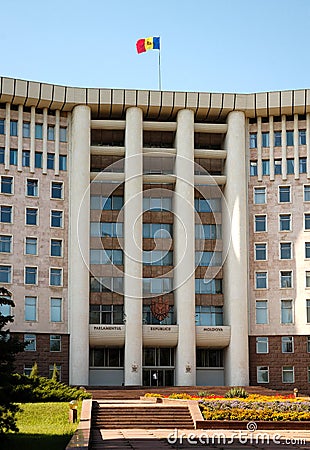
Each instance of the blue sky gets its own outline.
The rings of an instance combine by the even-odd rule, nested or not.
[[[158,89],[158,51],[151,51],[138,55],[135,48],[136,39],[151,36],[161,36],[162,90],[221,92],[253,92],[277,90],[310,88],[310,59],[309,54],[310,32],[310,0],[154,0],[150,1],[130,0],[2,0],[0,39],[1,45],[1,66],[0,75],[17,78],[74,86],[137,89]]]

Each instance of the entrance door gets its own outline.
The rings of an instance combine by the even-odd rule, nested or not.
[[[146,386],[160,387],[163,386],[173,386],[174,384],[174,370],[172,369],[163,369],[159,368],[157,369],[151,368],[153,369],[143,369],[143,385]]]

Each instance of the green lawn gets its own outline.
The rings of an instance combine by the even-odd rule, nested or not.
[[[67,402],[51,402],[49,403],[26,403],[20,404],[22,411],[17,416],[17,425],[19,429],[19,433],[10,433],[0,447],[3,450],[64,450],[78,424],[70,424],[68,420],[68,415],[69,407]],[[81,404],[78,405],[80,410]]]

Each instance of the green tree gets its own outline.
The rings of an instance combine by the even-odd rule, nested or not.
[[[56,363],[54,363],[52,376],[51,380],[52,378],[52,381],[56,382],[59,381],[59,371],[58,371]]]
[[[38,367],[37,362],[35,362],[32,367],[30,375],[30,378],[34,378],[38,376]]]
[[[15,414],[19,410],[18,406],[12,403],[11,398],[11,387],[14,382],[12,376],[14,368],[14,363],[16,354],[23,351],[25,347],[25,344],[21,342],[15,337],[11,335],[7,325],[13,322],[15,316],[9,315],[10,308],[15,306],[11,298],[11,294],[5,287],[0,287],[0,434],[9,431],[17,431]]]

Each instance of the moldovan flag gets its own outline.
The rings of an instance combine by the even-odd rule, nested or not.
[[[139,54],[148,50],[150,50],[155,49],[160,50],[160,37],[150,37],[146,38],[140,39],[136,42],[137,53]]]

